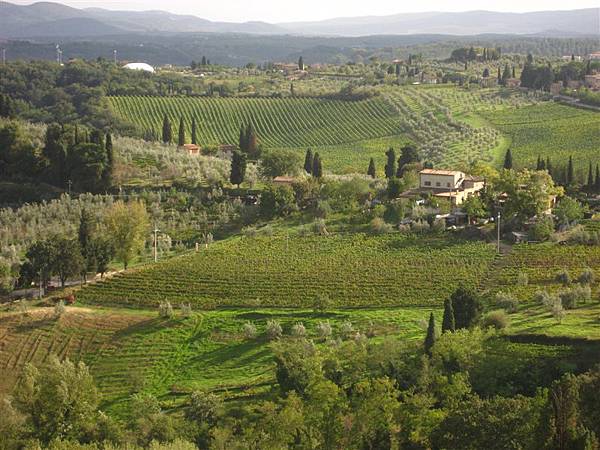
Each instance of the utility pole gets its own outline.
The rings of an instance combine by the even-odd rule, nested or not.
[[[2,48],[2,62],[4,66],[6,63],[6,48]]]
[[[497,251],[499,255],[500,253],[500,222],[501,216],[500,212],[498,212],[497,217]]]
[[[72,180],[69,179],[67,183],[68,185],[68,192],[69,196],[71,196]]]
[[[157,260],[157,236],[160,231],[155,225],[155,229],[153,230],[154,236],[154,247],[153,245],[154,261],[156,264]]]
[[[114,64],[117,65],[117,50],[115,49],[114,48],[113,53]]]

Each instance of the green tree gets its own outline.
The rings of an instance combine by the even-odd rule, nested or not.
[[[299,155],[295,151],[280,149],[274,149],[264,153],[261,155],[260,171],[261,175],[268,178],[273,178],[284,175],[295,175],[298,173],[300,166],[300,160]]]
[[[81,274],[84,267],[84,262],[81,249],[77,240],[73,240],[64,237],[61,237],[53,239],[53,245],[55,246],[53,266],[53,270],[58,276],[63,288],[67,279]]]
[[[583,219],[584,215],[584,207],[576,200],[568,196],[564,196],[560,201],[558,205],[554,208],[553,212],[557,219],[560,225],[568,225],[576,221]]]
[[[451,296],[450,299],[454,313],[456,329],[469,328],[475,324],[479,319],[482,309],[482,305],[474,292],[461,286],[454,291]]]
[[[107,153],[103,145],[95,143],[90,143],[84,142],[69,148],[67,163],[71,181],[75,189],[80,191],[97,192],[101,191],[104,186],[106,173],[110,170],[107,160]]]
[[[129,262],[143,249],[149,228],[149,220],[147,211],[143,203],[137,201],[126,204],[121,201],[117,201],[113,205],[107,212],[105,216],[105,223],[107,234],[111,238],[116,257],[124,264],[124,268],[127,269]]]
[[[309,147],[306,152],[304,164],[304,169],[306,173],[310,174],[312,173],[313,165],[313,154],[311,149]]]
[[[466,199],[461,206],[463,210],[467,215],[468,222],[470,223],[472,219],[476,219],[481,218],[486,216],[487,212],[484,204],[481,198],[477,195],[470,195]]]
[[[591,161],[590,161],[588,170],[588,174],[586,187],[589,192],[592,192],[594,188],[594,183],[595,183],[592,165]]]
[[[304,57],[300,56],[298,62],[298,69],[300,70],[304,70],[304,65],[303,58]]]
[[[97,237],[92,240],[90,245],[95,264],[95,270],[103,276],[108,270],[110,263],[115,256],[115,250],[114,245],[111,239],[102,237]]]
[[[192,144],[197,144],[197,125],[195,117],[192,117],[191,139],[191,141]]]
[[[179,124],[178,141],[178,146],[182,147],[185,143],[185,126],[183,117],[181,117],[180,120]]]
[[[388,179],[387,194],[388,198],[390,199],[394,199],[398,198],[398,197],[402,191],[404,185],[401,180],[395,177],[393,177]]]
[[[87,272],[96,270],[96,264],[94,251],[92,244],[93,220],[92,216],[87,209],[84,208],[81,213],[78,234],[78,241],[83,259],[83,269],[82,271],[85,281]]]
[[[114,164],[114,153],[113,146],[112,137],[110,133],[106,133],[105,140],[105,149],[106,155],[104,169],[102,175],[102,185],[107,189],[111,187],[113,182]]]
[[[454,311],[453,309],[452,302],[449,298],[444,301],[444,311],[442,325],[442,333],[449,332],[454,332],[456,328],[455,323]]]
[[[173,140],[172,129],[171,124],[169,119],[166,114],[163,119],[162,134],[162,140],[164,144],[171,143]]]
[[[386,165],[385,166],[385,174],[386,178],[391,178],[395,176],[396,174],[396,157],[394,149],[390,147],[386,153],[387,161]]]
[[[270,186],[261,193],[260,212],[263,217],[268,218],[279,216],[284,216],[289,214],[296,209],[296,206],[294,192],[291,187],[283,185],[285,186]]]
[[[596,166],[596,170],[594,187],[596,192],[599,192],[600,190],[600,165],[597,164]]]
[[[573,184],[575,180],[573,163],[572,156],[570,156],[569,159],[567,171],[566,179],[566,183],[569,187]]]
[[[45,144],[42,153],[47,162],[48,168],[48,177],[51,183],[62,187],[67,180],[67,157],[68,147],[63,135],[63,130],[61,126],[57,124],[49,124],[46,130],[45,139]]]
[[[29,265],[31,273],[35,276],[35,280],[40,282],[42,287],[46,288],[54,271],[53,270],[53,265],[56,258],[56,248],[50,240],[45,240],[43,241],[37,241],[30,246],[25,255]]]
[[[313,177],[317,178],[318,179],[322,177],[323,173],[322,162],[320,156],[318,152],[317,151],[314,155],[313,162],[313,166],[312,173]]]
[[[234,151],[232,155],[231,168],[230,177],[230,181],[232,184],[236,184],[239,188],[245,177],[246,168],[247,164],[246,155],[239,151]]]
[[[435,319],[432,311],[430,314],[427,332],[426,337],[424,342],[424,346],[425,352],[429,355],[431,355],[431,350],[436,340],[436,334]]]
[[[401,148],[401,153],[398,159],[398,167],[396,177],[400,178],[403,176],[406,166],[416,163],[419,163],[421,159],[420,158],[418,151],[414,145],[406,145]]]
[[[511,149],[509,147],[506,152],[503,165],[504,169],[505,169],[509,170],[513,168],[513,162]]]
[[[240,127],[239,143],[239,147],[241,151],[246,152],[248,151],[248,144],[247,140],[246,129],[243,124]]]
[[[373,179],[376,178],[376,170],[375,163],[373,158],[370,158],[369,167],[368,165],[367,175],[371,176]]]
[[[34,438],[39,439],[41,443],[47,445],[54,439],[77,440],[83,439],[89,431],[93,429],[98,416],[99,394],[87,366],[82,361],[76,364],[67,359],[61,362],[56,355],[52,355],[46,365],[39,369],[30,364],[26,365],[15,395],[15,405],[24,416]]]

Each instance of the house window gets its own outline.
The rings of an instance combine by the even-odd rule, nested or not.
[[[425,181],[424,184],[424,186],[431,186],[431,182],[429,181]]]
[[[440,182],[436,182],[436,187],[440,187],[441,185],[441,183]]]

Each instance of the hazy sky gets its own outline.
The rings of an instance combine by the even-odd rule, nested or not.
[[[313,20],[318,20],[336,17],[346,17],[368,15],[384,15],[408,12],[439,11],[461,11],[483,9],[495,11],[521,12],[543,10],[556,10],[598,7],[599,0],[572,0],[568,2],[555,0],[490,0],[482,2],[481,0],[421,0],[417,1],[381,0],[227,0],[205,0],[199,1],[187,0],[50,0],[76,7],[86,7],[95,6],[110,9],[144,10],[159,9],[181,14],[190,14],[212,20],[241,22],[251,20],[260,20],[270,22],[279,22]],[[24,4],[32,3],[32,0],[7,0],[13,3]]]

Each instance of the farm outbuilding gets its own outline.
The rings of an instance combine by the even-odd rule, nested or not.
[[[136,63],[130,63],[126,64],[123,68],[133,70],[139,70],[148,72],[153,73],[155,72],[155,69],[150,65],[146,63],[134,62]]]

